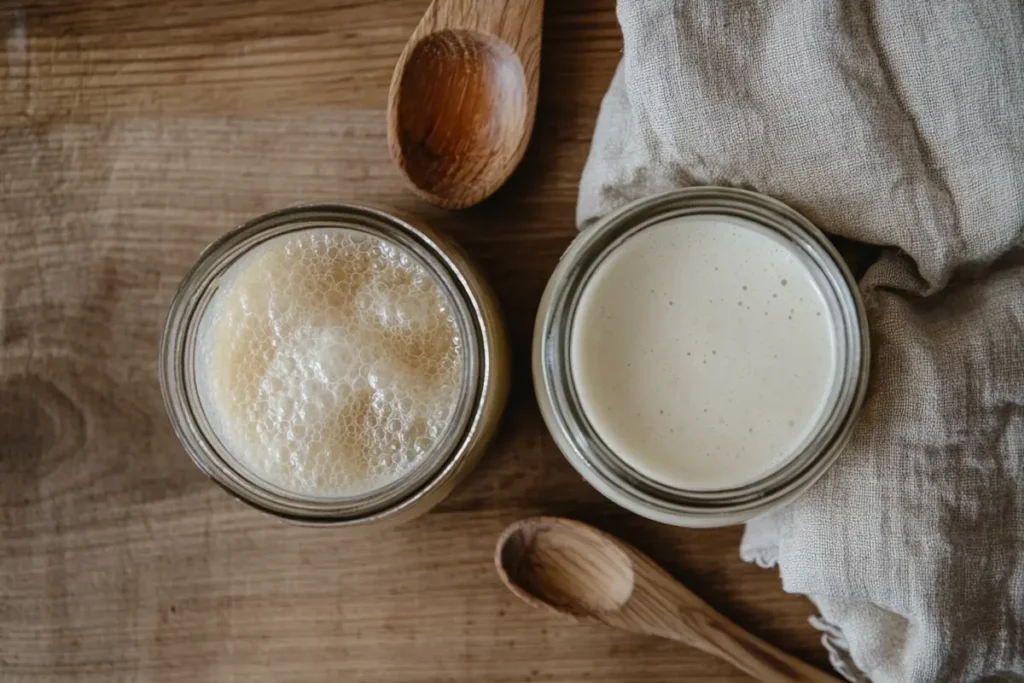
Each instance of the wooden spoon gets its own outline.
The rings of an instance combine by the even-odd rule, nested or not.
[[[482,201],[504,183],[524,155],[534,122],[538,88],[543,0],[433,0],[398,60],[389,91],[388,114],[388,142],[391,155],[414,190],[426,200],[447,208],[463,208]]]
[[[730,663],[758,680],[773,683],[840,683],[836,679],[762,641],[725,618],[674,579],[649,558],[625,542],[580,522],[555,517],[538,517],[521,520],[508,527],[498,541],[494,560],[500,577],[509,589],[528,604],[549,609],[577,620],[595,621],[632,632],[666,638],[692,646]]]

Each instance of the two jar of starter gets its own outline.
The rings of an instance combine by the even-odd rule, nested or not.
[[[532,357],[534,385],[542,415],[559,448],[579,473],[610,500],[645,517],[682,527],[737,524],[790,501],[813,483],[842,451],[862,402],[868,379],[867,325],[854,281],[837,252],[815,226],[787,206],[753,192],[700,186],[633,202],[583,232],[569,247],[551,277],[538,310]],[[461,250],[421,224],[377,209],[347,205],[290,208],[254,219],[208,247],[180,287],[170,309],[161,346],[161,382],[166,405],[178,438],[197,465],[220,486],[257,508],[295,523],[343,525],[411,519],[439,503],[476,464],[496,431],[510,383],[509,351],[498,304],[486,282]]]

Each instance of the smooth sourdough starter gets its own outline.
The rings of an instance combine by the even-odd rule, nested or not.
[[[229,268],[200,323],[196,362],[197,383],[202,405],[218,435],[237,460],[259,477],[289,492],[316,497],[359,495],[386,485],[418,465],[446,431],[460,396],[463,361],[458,329],[449,300],[429,273],[396,244],[353,230],[326,227],[281,235],[254,249]]]
[[[808,267],[784,241],[757,223],[722,215],[701,215],[674,218],[639,231],[607,256],[584,287],[571,332],[571,372],[585,414],[601,438],[627,465],[664,484],[688,490],[723,489],[748,483],[788,460],[811,434],[824,413],[836,374],[836,344],[828,307]]]

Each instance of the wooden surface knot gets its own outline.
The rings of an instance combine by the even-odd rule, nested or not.
[[[17,375],[0,379],[0,478],[6,481],[23,479],[34,488],[41,476],[56,463],[75,455],[84,444],[86,436],[85,415],[70,396],[55,381],[32,375]],[[16,487],[5,486],[0,489],[0,496],[18,496]]]

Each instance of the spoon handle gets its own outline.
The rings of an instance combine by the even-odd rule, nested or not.
[[[730,663],[754,678],[765,683],[841,683],[837,679],[765,642],[735,624],[719,613],[641,553],[634,551],[634,566],[638,580],[628,606],[629,611],[636,615],[643,615],[649,633],[687,644]]]
[[[430,20],[432,30],[454,29],[477,30],[499,37],[516,50],[522,42],[528,40],[540,40],[540,31],[542,19],[543,0],[433,0],[423,19]]]
[[[710,614],[702,615],[702,642],[689,641],[692,645],[733,665],[757,680],[767,683],[839,683],[837,679],[769,644],[737,626],[721,615],[707,607]]]

